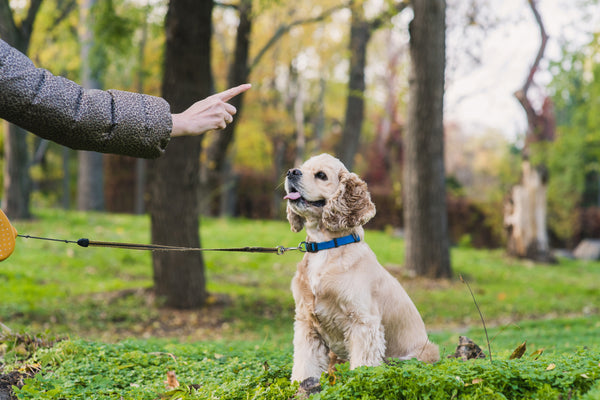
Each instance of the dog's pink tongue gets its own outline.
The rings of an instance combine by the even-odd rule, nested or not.
[[[301,196],[299,192],[290,192],[283,198],[285,199],[296,200],[300,198]]]

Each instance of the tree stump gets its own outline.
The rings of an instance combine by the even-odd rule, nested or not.
[[[546,223],[547,205],[547,174],[544,167],[532,167],[529,161],[524,161],[522,165],[522,176],[521,183],[513,187],[510,196],[505,204],[504,223],[508,238],[507,249],[510,255],[542,262],[556,262],[550,251]]]

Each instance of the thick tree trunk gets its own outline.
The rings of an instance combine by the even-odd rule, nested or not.
[[[350,72],[348,84],[348,91],[345,115],[345,123],[341,139],[340,139],[336,153],[338,157],[346,166],[351,171],[354,163],[354,158],[358,149],[364,117],[365,67],[366,67],[367,45],[370,39],[372,27],[365,18],[363,8],[362,2],[352,5],[352,12],[350,38],[349,51],[350,49]]]
[[[184,137],[171,140],[164,156],[149,163],[149,208],[151,217],[152,243],[193,247],[200,247],[199,229],[200,169],[199,160],[202,142],[201,137]],[[172,112],[180,112],[198,100],[211,94],[212,82],[210,67],[210,48],[212,11],[213,1],[170,0],[165,24],[166,34],[165,65],[162,90],[164,98],[171,104]],[[204,305],[207,295],[205,285],[204,264],[201,252],[153,252],[154,286],[157,295],[165,298],[167,306],[178,308],[195,308]]]
[[[410,82],[410,96],[405,144],[404,192],[404,215],[406,235],[405,265],[419,275],[435,278],[451,277],[445,185],[443,109],[445,54],[445,0],[413,0],[414,19],[410,22],[410,52],[412,60]]]

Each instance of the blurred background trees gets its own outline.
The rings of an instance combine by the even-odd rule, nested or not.
[[[240,113],[226,131],[208,134],[200,144],[192,144],[198,154],[188,155],[199,168],[189,178],[199,185],[180,211],[193,220],[198,215],[228,215],[255,218],[283,218],[282,183],[286,170],[312,154],[324,152],[334,153],[366,179],[379,212],[368,227],[403,233],[408,185],[403,177],[408,157],[422,154],[407,145],[409,103],[410,46],[409,23],[416,15],[412,2],[395,0],[302,1],[224,0],[211,3],[210,54],[204,54],[203,42],[188,43],[211,69],[177,89],[163,83],[169,71],[164,58],[168,40],[184,41],[167,37],[166,11],[176,2],[164,0],[115,0],[95,2],[90,11],[94,23],[82,26],[80,3],[74,0],[1,1],[0,6],[0,37],[18,46],[13,34],[30,34],[29,45],[22,48],[38,65],[83,84],[84,80],[81,33],[87,28],[94,36],[90,62],[101,86],[167,96],[174,107],[184,107],[193,100],[248,80],[254,88],[234,101]],[[546,78],[533,81],[531,103],[541,109],[543,98],[552,102],[556,126],[555,141],[530,146],[530,160],[543,161],[548,171],[547,216],[550,247],[574,247],[583,237],[600,237],[600,174],[599,164],[600,122],[597,111],[599,86],[598,32],[581,30],[579,45],[565,39],[561,55],[541,60],[538,73]],[[513,136],[484,124],[473,127],[446,115],[443,120],[443,161],[438,152],[427,161],[444,165],[443,182],[431,193],[446,201],[431,207],[447,216],[447,228],[438,214],[440,233],[448,232],[449,244],[495,247],[506,246],[503,218],[506,196],[519,180],[526,127]],[[26,160],[11,168],[14,148],[10,129],[3,127],[4,173],[3,209],[13,217],[29,217],[31,212],[9,212],[12,203],[29,210],[29,198],[36,207],[55,206],[73,208],[79,191],[76,181],[83,167],[74,151],[19,133]],[[461,72],[468,77],[491,57],[481,49],[491,33],[526,15],[496,15],[498,4],[489,0],[447,1],[445,90],[456,86]],[[154,212],[169,205],[152,186],[161,181],[170,193],[180,193],[177,177],[154,179],[156,171],[169,167],[147,166],[147,161],[102,155],[103,205],[108,212]],[[17,194],[13,174],[21,174],[20,180],[31,179],[29,195]],[[181,35],[193,37],[196,22],[185,22]],[[169,229],[153,231],[154,241],[167,240]],[[158,165],[179,154],[175,142]],[[590,17],[589,8],[572,6],[581,18]],[[488,81],[463,97],[485,93]],[[188,235],[180,244],[199,245],[199,239]],[[528,2],[523,0],[519,12],[528,12]],[[445,101],[443,113],[454,106]],[[506,59],[506,66],[517,60]]]

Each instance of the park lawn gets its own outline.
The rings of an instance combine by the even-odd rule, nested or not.
[[[301,253],[290,252],[283,255],[234,253],[204,253],[211,306],[195,312],[181,312],[154,307],[161,299],[153,299],[150,252],[100,248],[81,248],[74,244],[18,238],[15,253],[0,265],[0,320],[14,332],[45,333],[44,337],[69,337],[52,348],[26,351],[15,340],[0,347],[6,367],[40,362],[43,370],[20,391],[19,398],[76,398],[78,392],[83,398],[156,398],[156,393],[163,393],[166,370],[175,370],[183,384],[201,386],[190,393],[191,398],[204,398],[209,392],[220,398],[237,398],[235,393],[253,393],[265,399],[272,389],[273,398],[284,398],[296,388],[285,383],[290,373],[293,306],[289,285]],[[454,279],[438,281],[412,277],[402,268],[403,240],[385,232],[367,231],[366,239],[384,265],[397,276],[417,305],[443,356],[454,353],[459,335],[468,335],[487,352],[487,343],[478,312],[465,282],[471,287],[488,328],[493,357],[505,363],[514,348],[527,340],[528,354],[543,349],[540,361],[530,357],[523,361],[524,381],[545,363],[545,367],[559,361],[576,371],[561,381],[574,385],[580,393],[600,393],[597,381],[599,375],[600,329],[598,302],[600,291],[600,263],[565,260],[556,265],[539,265],[507,258],[501,250],[452,249]],[[92,240],[149,243],[149,217],[39,209],[36,221],[13,223],[21,234],[75,240],[83,236]],[[287,222],[205,218],[200,225],[203,247],[295,246],[305,237],[290,232]],[[491,371],[483,363],[480,370],[495,380],[474,389],[501,393],[505,384],[497,375],[511,368],[497,368]],[[447,359],[440,363],[441,373],[411,364],[411,370],[443,377],[456,363]],[[548,393],[548,398],[564,392],[555,381],[542,381],[531,385]],[[466,398],[476,393],[468,382],[458,389],[451,381],[453,390]],[[372,383],[380,379],[358,371],[356,377]],[[386,376],[394,367],[390,366],[375,370]],[[345,372],[339,377],[344,383],[354,372]],[[103,376],[97,383],[90,376]],[[395,387],[407,390],[400,381]],[[330,389],[324,386],[323,399]],[[88,391],[103,393],[94,397]]]

